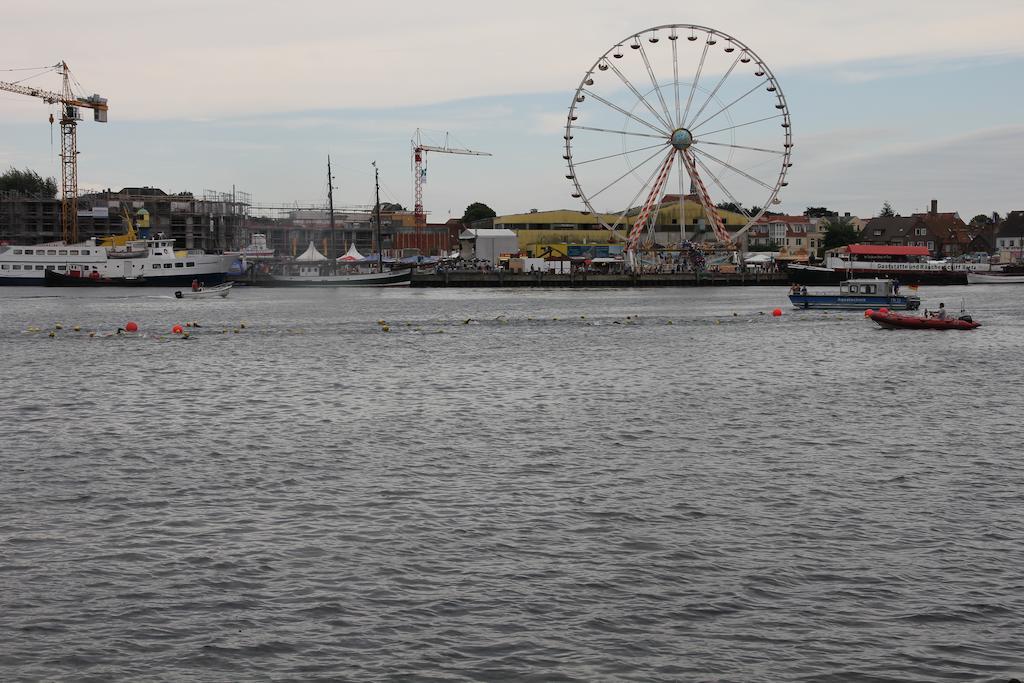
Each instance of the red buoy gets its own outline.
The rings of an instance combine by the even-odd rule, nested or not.
[[[775,317],[779,317],[782,316],[783,312],[780,308],[777,308],[772,311],[772,315]]]
[[[125,324],[125,331],[134,333],[138,331],[138,325],[135,321],[130,321]]]
[[[183,327],[179,324],[177,324],[172,327],[172,333],[175,334],[181,334],[183,331]]]
[[[869,317],[875,312],[871,309],[866,309],[864,312],[864,317]]]

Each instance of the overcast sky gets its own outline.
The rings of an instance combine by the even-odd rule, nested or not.
[[[1024,3],[1019,0],[822,2],[730,0],[711,3],[520,0],[511,4],[447,0],[373,3],[311,0],[272,4],[224,0],[152,2],[98,0],[55,8],[45,3],[5,0],[1,70],[41,66],[65,59],[86,93],[97,92],[110,100],[109,124],[97,124],[87,115],[79,130],[81,187],[157,186],[169,191],[245,190],[262,204],[323,202],[326,155],[336,160],[337,204],[367,204],[372,198],[371,160],[379,161],[386,199],[412,204],[409,140],[417,127],[452,132],[466,146],[494,153],[494,157],[431,156],[424,202],[433,220],[459,214],[472,201],[483,201],[502,213],[581,206],[571,198],[561,157],[564,116],[581,76],[605,50],[632,33],[660,24],[691,23],[718,28],[746,42],[771,66],[786,95],[793,118],[794,164],[781,208],[798,213],[811,204],[871,216],[887,200],[901,213],[924,209],[931,198],[968,219],[977,213],[1024,208],[1018,169],[1024,154],[1024,40]],[[0,92],[0,167],[31,167],[46,175],[59,175],[59,136],[46,121],[51,107],[33,98]],[[58,90],[59,78],[51,73],[28,83]],[[0,80],[16,81],[30,72],[0,70]]]

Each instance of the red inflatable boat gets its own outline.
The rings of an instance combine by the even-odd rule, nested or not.
[[[889,312],[871,311],[867,316],[881,327],[887,329],[918,329],[951,330],[970,330],[979,327],[980,323],[973,321],[970,316],[963,315],[958,318],[941,319],[932,317],[920,317]]]

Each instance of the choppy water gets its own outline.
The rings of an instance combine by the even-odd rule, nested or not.
[[[927,306],[959,306],[961,296],[985,326],[975,332],[884,332],[854,314],[794,313],[779,288],[596,291],[302,291],[236,289],[226,301],[178,301],[163,292],[0,289],[0,343],[3,349],[0,415],[0,677],[4,680],[291,680],[1002,681],[1024,673],[1024,469],[1021,463],[1023,287],[922,289]],[[139,321],[143,335],[103,338],[127,320]],[[187,342],[165,334],[173,324],[200,321]]]

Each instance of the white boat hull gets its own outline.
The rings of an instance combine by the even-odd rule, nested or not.
[[[1007,275],[991,274],[969,273],[967,275],[968,284],[1024,284],[1024,275]]]
[[[227,283],[211,287],[206,287],[196,290],[181,290],[175,292],[175,297],[180,299],[185,298],[191,299],[208,298],[227,297],[230,292],[232,287],[232,283]]]
[[[376,287],[383,286],[405,286],[410,285],[412,270],[398,270],[381,273],[359,273],[339,275],[296,275],[292,276],[278,275],[273,276],[269,281],[257,283],[262,285],[275,286],[310,287],[370,286]]]

